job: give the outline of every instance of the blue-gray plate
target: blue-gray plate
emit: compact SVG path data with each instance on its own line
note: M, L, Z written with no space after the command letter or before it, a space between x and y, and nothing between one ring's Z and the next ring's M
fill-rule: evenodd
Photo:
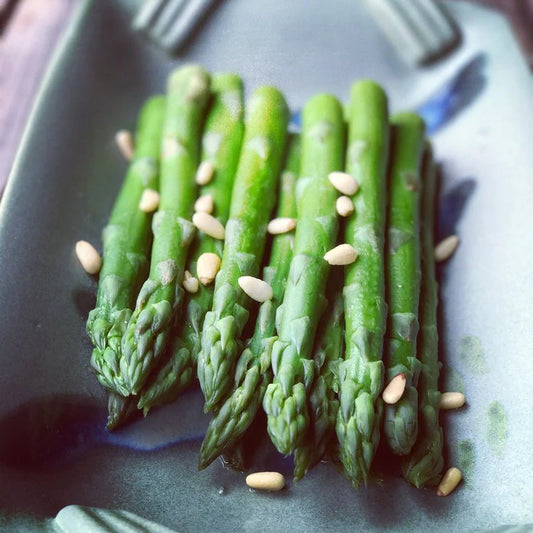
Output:
M1 204L0 223L0 394L0 526L8 531L70 528L68 518L47 523L67 504L125 510L178 531L476 531L515 525L524 531L533 530L533 403L531 396L533 373L531 306L533 299L533 195L531 129L533 122L533 80L505 21L496 13L458 1L448 4L464 35L459 50L434 66L415 71L403 66L363 8L352 0L228 0L217 5L179 57L170 58L129 29L136 2L81 0L46 76ZM434 489L415 490L393 473L357 492L329 464L320 464L305 480L276 494L253 493L244 485L244 476L217 463L198 473L197 456L206 421L198 391L187 392L173 405L153 410L149 417L111 434L104 430L106 399L89 366L91 346L85 333L85 319L94 301L96 282L79 267L73 245L79 238L98 243L126 167L112 142L116 129L132 128L144 97L163 90L170 69L191 60L215 71L236 71L244 77L248 93L261 84L276 84L286 95L292 109L298 110L310 95L327 90L346 102L352 80L372 77L385 86L393 110L418 108L429 122L443 175L439 217L441 234L458 233L462 242L453 258L440 268L443 390L465 390L468 403L464 410L442 413L447 445L446 464L460 466L466 482L449 498L437 498ZM128 512L115 516L111 531L143 531ZM256 467L272 467L290 473L290 461L270 454L257 459ZM105 523L104 515L92 510L92 524Z

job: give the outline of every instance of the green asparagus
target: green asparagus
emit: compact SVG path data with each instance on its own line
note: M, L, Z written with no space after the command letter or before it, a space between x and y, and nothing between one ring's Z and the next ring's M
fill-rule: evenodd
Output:
M418 309L420 286L419 200L420 192L420 169L424 143L425 126L421 118L411 113L396 114L392 119L388 222L388 247L386 277L389 312L387 329L386 372L387 382L403 372L406 379L406 386L402 397L397 403L385 406L384 432L390 449L397 455L407 455L415 441L418 429L418 401L417 386L420 364L416 357L416 342L418 331Z
M137 394L164 350L173 318L183 295L181 284L189 246L196 230L190 221L196 196L195 173L198 165L201 129L204 112L208 101L210 80L209 74L202 68L194 65L188 65L173 72L168 79L167 104L163 128L160 185L160 202L158 211L154 217L153 226L154 238L149 276L139 292L136 306L121 342L122 353L119 378L128 394Z
M440 393L438 389L439 371L437 317L438 289L435 277L434 244L433 240L435 209L436 174L432 154L431 146L427 143L424 157L421 208L421 267L422 273L419 312L420 320L420 329L417 341L421 367L418 389L419 397L419 436L408 458L404 461L403 468L405 478L416 487L438 483L443 466L443 434L439 422Z
M266 387L271 379L271 350L275 338L276 327L275 323L276 313L283 296L292 253L293 233L285 233L274 236L268 265L263 272L263 280L269 283L273 290L273 297L262 304L259 311L253 336L240 356L236 368L234 390L215 414L209 425L201 448L199 464L200 469L207 467L213 460L242 436L253 420L262 401ZM286 167L281 177L277 217L296 218L296 204L295 189L300 157L298 137L293 137L290 141Z
M198 377L205 399L205 411L212 411L224 401L233 382L235 364L240 346L239 339L249 315L250 300L238 285L238 277L247 275L254 276L258 273L265 245L267 223L275 201L276 184L282 161L287 133L288 109L282 94L274 87L263 87L256 90L250 99L245 125L245 133L232 195L229 220L227 224L221 268L216 278L212 310L206 314L201 339L201 351L198 358Z
M130 396L125 397L114 392L110 392L108 398L108 418L106 426L108 430L113 430L127 422L137 411L135 397Z
M297 191L298 223L296 228L293 254L279 321L278 337L272 348L272 365L274 380L268 387L264 397L263 406L268 418L268 430L273 443L282 454L292 453L304 436L308 425L307 392L314 378L314 364L311 358L315 334L320 317L326 305L325 291L329 267L323 256L334 246L337 235L338 223L335 207L337 192L328 181L329 172L341 170L343 166L344 128L342 108L336 99L329 95L319 95L312 98L306 105L303 111L301 170Z
M332 294L330 304L326 310L326 316L318 334L319 344L314 356L316 376L308 395L310 420L309 429L304 442L295 449L294 456L294 480L297 481L303 478L309 470L315 466L325 454L326 450L334 431L339 403L334 388L334 384L336 372L334 368L339 359L343 358L344 342L344 329L343 325L344 303L341 287L338 280L343 280L340 276L329 281L333 289L327 292Z
M131 314L137 292L147 270L151 239L151 231L150 227L151 215L140 210L138 206L144 189L157 189L158 185L159 162L158 158L161 139L165 100L163 96L157 96L148 100L141 110L138 123L134 156L112 211L109 222L103 232L103 264L100 274L96 304L95 308L88 314L87 331L95 347L92 354L91 363L101 384L109 390L124 394L128 393L115 378L119 375L120 341Z
M345 241L353 246L358 252L358 261L346 267L344 292L345 304L346 348L345 360L339 367L339 395L341 408L338 413L336 428L339 444L339 455L345 474L355 487L367 482L370 466L379 442L383 406L379 395L382 388L384 370L382 358L386 319L384 267L384 250L386 203L386 168L388 155L389 133L387 99L383 89L371 81L362 81L352 85L346 169L360 184L360 190L354 198L355 213L348 218L345 227Z
M243 92L242 81L238 76L231 74L213 76L212 84L213 100L204 128L203 139L202 160L211 162L215 169L215 175L211 182L200 188L200 195L212 195L215 208L214 214L221 223L225 224L228 217L234 177L238 162L244 129L243 118ZM171 358L159 371L155 377L141 393L137 406L146 413L152 406L172 401L176 398L180 391L189 384L193 375L197 355L200 350L200 336L203 320L212 303L213 287L200 284L199 291L189 297L186 309L184 324L177 328L176 336L171 346ZM200 232L193 245L191 271L196 272L196 260L204 253L215 253L222 257L222 242Z

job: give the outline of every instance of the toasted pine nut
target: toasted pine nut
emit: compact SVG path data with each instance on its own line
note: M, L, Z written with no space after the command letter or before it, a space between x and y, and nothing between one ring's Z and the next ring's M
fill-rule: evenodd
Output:
M210 214L213 212L214 206L213 196L211 194L207 194L199 197L194 204L194 208L195 212L204 212Z
M128 161L132 160L134 155L134 144L133 137L130 131L126 130L119 130L115 135L115 142L120 152L124 158Z
M456 409L462 407L465 403L465 394L458 392L445 392L441 394L440 405L440 409L447 410L452 409Z
M324 259L331 265L347 265L352 263L356 260L358 255L356 250L352 246L348 244L341 244L330 250L324 255Z
M352 215L354 211L354 205L352 200L347 196L343 195L336 199L336 207L337 213L341 216L346 217Z
M199 166L196 173L196 183L202 186L208 184L212 179L214 175L214 167L212 163L208 161L203 161Z
M100 271L102 264L102 260L100 255L94 247L88 242L80 239L75 246L75 252L82 266L87 273L92 275L97 273Z
M458 246L460 241L458 235L450 235L437 244L434 251L434 257L436 262L442 262L450 258L455 251Z
M221 260L217 254L213 253L204 253L197 259L197 275L200 281L203 285L207 285L213 282L220 268Z
M145 189L142 194L139 204L139 208L144 212L149 213L154 212L159 207L160 196L158 192L152 189Z
M200 230L212 237L216 239L223 240L225 236L225 229L223 225L214 217L207 213L201 212L197 212L193 214L192 221L195 226Z
M259 302L263 302L271 299L273 295L273 291L271 286L267 283L260 279L250 276L241 276L238 280L239 285L244 292L251 298Z
M290 231L295 228L296 224L296 219L290 218L281 217L277 218L271 220L268 224L267 229L268 233L275 235L278 234L282 234Z
M252 489L272 491L280 491L285 485L285 478L281 473L275 472L258 472L247 475L246 479L246 484Z
M460 482L462 478L462 473L457 467L452 467L445 473L438 487L437 494L439 496L446 496L450 494L457 486Z
M199 283L198 279L193 276L192 275L189 271L185 271L183 280L182 285L186 291L190 293L194 293L198 292L199 288Z
M397 403L401 398L405 390L406 384L406 377L404 373L400 373L392 378L388 384L383 391L382 396L384 402L390 405Z
M353 176L344 172L336 171L331 173L327 176L332 185L340 192L345 195L349 196L354 195L357 191L359 187L358 183Z

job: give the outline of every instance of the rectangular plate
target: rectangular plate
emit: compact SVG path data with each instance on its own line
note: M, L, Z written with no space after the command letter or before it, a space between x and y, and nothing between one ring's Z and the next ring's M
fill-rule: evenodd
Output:
M51 517L69 503L124 509L182 531L338 531L359 530L422 531L480 530L508 524L533 524L533 483L530 473L533 409L530 394L533 371L531 314L533 249L529 235L533 222L533 155L530 145L533 118L532 79L504 20L496 13L456 1L448 6L463 28L463 44L452 56L434 66L416 71L403 66L362 8L352 0L338 0L335 5L317 0L226 1L217 7L179 58L171 59L128 29L135 3L124 0L112 2L82 1L42 87L0 210L0 296L1 320L0 499L6 530L36 517ZM455 256L440 268L442 358L446 361L443 388L465 389L469 405L459 412L442 413L448 451L445 463L462 467L466 484L450 498L436 498L433 490L414 490L397 477L356 492L329 465L321 464L303 481L279 494L256 494L245 488L243 476L224 469L218 462L203 472L196 472L197 455L206 420L199 395L194 392L109 436L105 431L105 397L89 367L90 345L85 333L86 316L93 303L97 283L83 272L74 256L74 243L81 238L98 243L126 167L112 141L117 128L134 128L137 110L146 96L164 90L167 73L181 63L195 61L214 71L236 71L244 77L248 93L261 84L275 84L285 93L292 108L297 109L315 92L330 91L346 102L352 80L373 77L388 89L392 110L415 107L475 56L474 66L452 106L453 116L434 136L437 157L442 164L441 233L458 232L462 242ZM280 460L273 466L287 471L289 462Z

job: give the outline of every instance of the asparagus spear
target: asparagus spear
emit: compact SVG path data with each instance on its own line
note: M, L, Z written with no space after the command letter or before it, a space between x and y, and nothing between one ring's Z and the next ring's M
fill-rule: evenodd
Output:
M245 126L245 134L232 196L229 220L227 226L221 268L216 278L212 310L206 314L201 339L201 351L198 358L198 376L205 399L205 411L212 411L225 399L233 381L235 361L239 350L239 338L248 319L250 300L237 284L239 276L257 275L263 254L266 235L266 227L275 199L274 193L283 155L288 121L288 108L282 95L276 88L264 87L255 91L250 101Z
M417 341L421 365L420 379L418 384L419 402L419 436L408 458L404 461L403 468L405 478L416 487L438 483L443 466L443 434L439 424L439 413L440 393L438 389L439 370L437 316L438 288L435 276L434 246L433 237L434 230L436 175L430 143L426 143L423 167L423 184L421 204L421 263L422 275L419 311L420 321L420 329Z
M335 375L334 366L338 360L343 358L344 342L344 326L343 322L344 310L344 302L341 288L339 285L340 276L329 281L334 288L330 291L333 295L330 304L326 310L326 317L318 334L319 344L314 356L316 377L308 395L310 420L309 430L303 443L296 448L294 454L294 480L298 481L304 477L308 471L318 463L324 455L334 430L339 404L334 388Z
M130 396L126 397L111 391L108 398L108 418L106 426L107 430L113 430L127 422L137 411L135 399Z
M221 223L225 224L228 217L234 177L238 162L244 129L243 118L243 93L242 80L234 74L214 75L212 82L213 101L204 128L203 139L202 160L211 162L215 169L215 175L211 182L200 188L200 195L212 195L215 208L214 214ZM197 355L200 350L200 336L202 324L206 313L211 308L213 291L212 286L200 285L199 291L189 297L183 326L179 328L171 347L171 358L159 371L155 377L141 393L138 404L139 408L147 412L152 406L172 401L176 398L180 391L189 384L193 375ZM200 232L193 246L191 271L195 273L198 257L204 253L215 253L222 256L222 242Z
M158 183L158 157L161 138L165 100L163 96L157 96L148 100L141 109L137 129L135 153L112 211L109 222L103 232L103 264L100 274L96 304L95 308L88 314L87 331L95 347L92 354L91 363L101 384L108 389L120 392L126 392L115 378L119 373L120 341L132 309L137 291L147 269L151 238L151 231L150 227L151 215L139 210L139 201L145 188L157 189Z
M387 290L389 309L387 331L386 376L388 381L402 372L406 378L406 387L402 398L395 404L385 406L384 432L389 446L394 453L400 455L408 454L416 439L418 428L418 396L416 388L421 363L416 359L416 341L418 330L418 309L420 286L419 203L420 179L420 166L424 143L424 124L421 118L411 113L402 113L393 116L391 134L392 138L389 183L390 197L388 211L388 253L386 258Z
M331 95L319 95L312 98L306 105L303 111L301 174L297 191L298 222L288 280L282 306L278 335L272 351L272 366L275 378L266 390L263 406L268 416L268 430L273 443L282 454L289 454L298 446L306 431L308 424L306 392L313 381L314 365L311 355L317 325L326 304L325 290L329 267L323 255L333 247L337 234L338 224L335 206L337 193L328 180L329 173L343 167L344 129L342 109L338 101Z
M201 128L204 111L208 101L210 80L209 75L203 68L193 65L187 65L171 73L168 83L167 100L162 143L159 210L154 217L153 228L154 236L150 272L138 295L136 306L121 342L122 354L119 379L129 394L137 394L163 351L175 312L181 300L183 293L181 286L188 249L195 232L190 220L196 195L194 176L198 165Z
M386 196L386 169L388 152L389 132L387 100L383 89L371 81L362 81L352 85L346 170L360 182L360 190L354 198L355 213L347 219L345 230L345 241L358 250L358 261L346 267L344 293L345 300L346 356L339 368L339 396L341 408L338 413L336 427L339 444L339 456L345 473L355 487L367 481L369 469L379 442L379 431L383 409L380 394L383 381L383 368L382 355L386 321L384 266L384 252Z
M266 387L271 379L271 367L270 362L272 345L275 339L275 324L276 312L283 296L292 253L293 233L278 234L273 238L269 264L263 271L263 280L268 282L273 290L273 297L260 306L253 336L240 356L236 368L234 390L215 414L209 425L201 448L199 464L200 469L207 467L217 456L230 447L241 437L253 420L262 401ZM277 217L296 218L296 204L295 189L300 157L298 137L293 137L290 142L287 163L281 178Z

